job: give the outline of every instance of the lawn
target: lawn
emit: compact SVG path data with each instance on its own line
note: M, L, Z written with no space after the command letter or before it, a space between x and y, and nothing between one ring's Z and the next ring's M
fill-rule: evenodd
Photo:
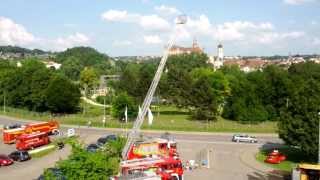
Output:
M257 124L245 124L237 122L224 119L220 117L217 121L213 122L191 120L188 111L171 106L166 106L156 107L154 106L151 108L153 113L154 119L152 126L149 126L145 120L142 128L145 129L161 130L176 131L190 131L213 132L236 132L259 133L275 133L277 129L277 126L275 122L265 122ZM8 116L25 119L29 119L46 121L52 119L57 119L61 123L65 124L82 125L87 125L88 121L91 121L91 126L99 127L103 126L102 122L103 116L103 107L98 107L88 104L82 102L80 106L85 107L85 112L79 112L75 114L62 115L53 117L48 113L37 113L26 110L11 108L7 108L7 113L0 112L0 114L4 114ZM127 124L111 117L110 114L110 109L106 109L106 127L113 128L131 128L134 119L131 119Z
M273 164L265 163L264 160L265 160L268 153L272 151L272 149L264 149L259 151L256 155L256 159L260 162L275 169L282 170L282 171L291 172L292 168L296 167L298 163L305 162L309 160L306 160L304 155L303 154L299 149L287 146L283 146L279 148L277 148L279 151L280 152L287 156L287 160L284 161L279 164Z

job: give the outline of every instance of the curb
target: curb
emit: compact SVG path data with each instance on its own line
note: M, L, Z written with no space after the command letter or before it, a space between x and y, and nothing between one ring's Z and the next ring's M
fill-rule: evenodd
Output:
M31 154L32 156L32 154L36 154L41 152L47 150L55 148L55 145L51 144L49 145L37 148L33 150L28 151L30 155Z

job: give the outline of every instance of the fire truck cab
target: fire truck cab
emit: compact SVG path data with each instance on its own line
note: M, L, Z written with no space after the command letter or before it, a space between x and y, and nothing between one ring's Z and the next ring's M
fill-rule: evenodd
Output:
M37 133L44 132L48 134L48 135L53 134L57 135L58 133L59 135L59 123L56 121L50 121L48 122L42 122L26 124L25 126L20 126L22 127L18 128L3 130L3 140L5 144L8 144L15 143L17 138L21 135L24 134L29 134L37 132Z
M43 132L40 133L24 134L18 137L16 143L16 149L19 150L26 150L33 149L33 148L48 144L50 143L50 140L47 133Z
M50 121L48 122L43 122L27 124L25 128L25 132L27 133L38 132L45 132L47 133L56 135L59 134L59 123L56 121Z

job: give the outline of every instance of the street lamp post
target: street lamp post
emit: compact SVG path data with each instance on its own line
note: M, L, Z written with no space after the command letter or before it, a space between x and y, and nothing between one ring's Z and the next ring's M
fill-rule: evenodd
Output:
M106 121L106 100L104 95L104 107L103 105L104 110L103 123L103 127L105 127Z
M3 98L3 112L6 113L6 95L4 91Z
M318 134L319 138L318 136L318 164L320 164L320 112L318 112L318 132L319 130Z

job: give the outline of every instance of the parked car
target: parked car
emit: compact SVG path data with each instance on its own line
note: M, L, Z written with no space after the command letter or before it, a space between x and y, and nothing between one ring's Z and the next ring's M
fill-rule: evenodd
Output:
M0 166L7 166L13 164L13 160L11 159L9 159L11 158L6 155L0 155Z
M281 162L286 160L287 157L283 154L281 153L277 150L273 150L273 151L269 153L265 160L266 163L277 164L281 163Z
M97 144L98 146L102 146L111 141L115 141L117 138L117 136L113 134L111 135L109 135L101 137L97 140Z
M96 144L89 144L86 149L88 152L96 152L100 147Z
M236 135L233 135L232 141L235 142L245 142L256 143L258 142L256 138L257 137L246 135L234 134Z
M31 157L27 151L16 151L12 152L10 155L9 153L9 157L15 161L25 161L31 159Z
M54 178L56 180L67 180L67 178L66 178L61 170L57 168L48 168L47 171L48 173L52 173L51 174ZM43 173L42 175L41 175L36 179L39 180L45 180L45 177Z
M23 125L17 123L15 124L4 125L4 127L3 127L5 130L10 129L21 128L22 126Z

